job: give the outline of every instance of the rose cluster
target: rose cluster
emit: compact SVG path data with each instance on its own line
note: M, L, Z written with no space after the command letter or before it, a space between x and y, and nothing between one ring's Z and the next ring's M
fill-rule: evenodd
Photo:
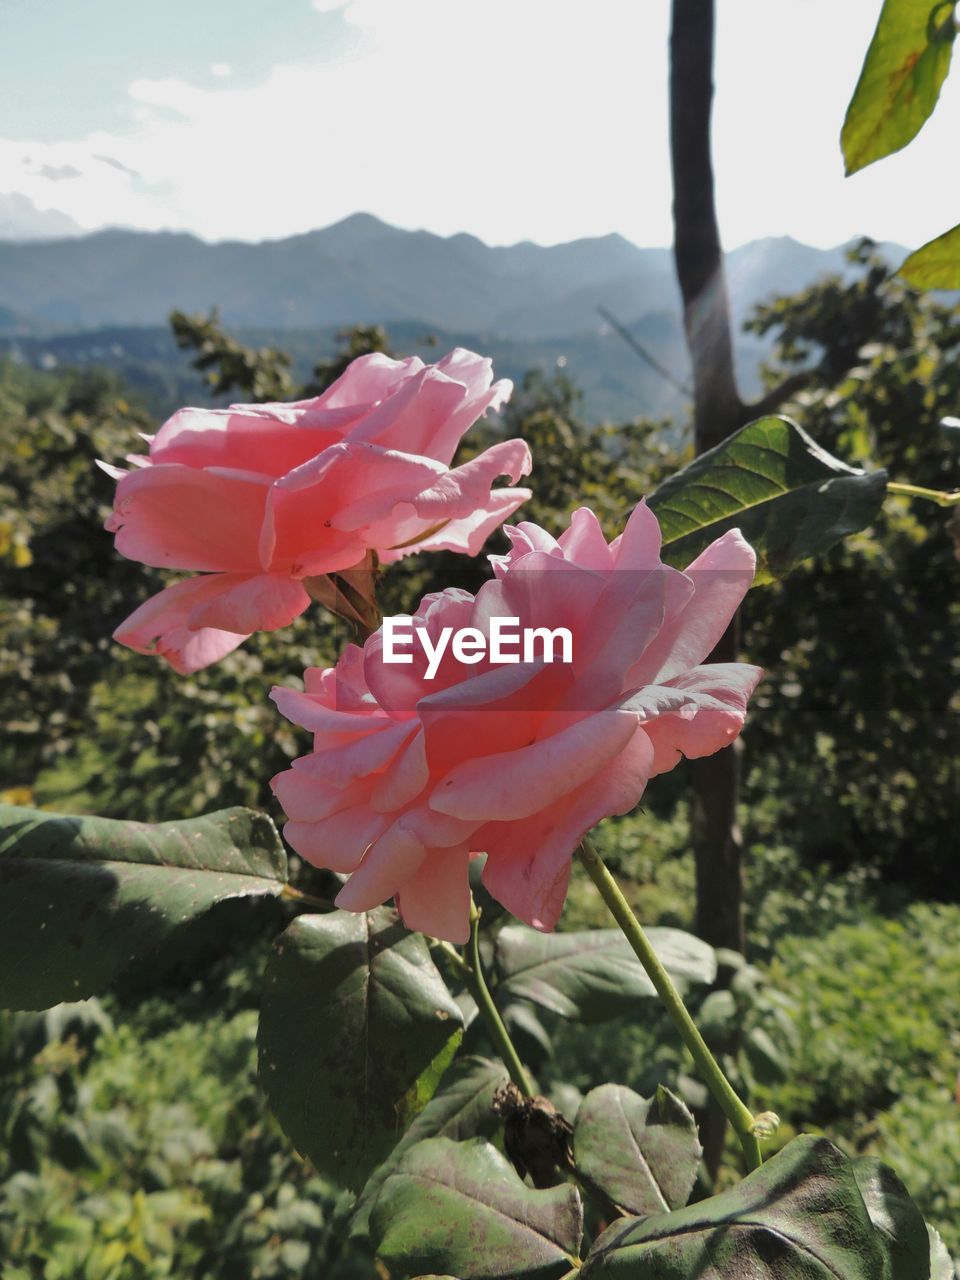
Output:
M337 904L361 912L393 898L407 926L461 943L469 933L469 859L484 854L483 884L514 915L540 929L553 929L561 913L576 845L602 818L633 809L651 778L686 758L714 753L737 738L760 670L741 663L704 664L754 578L755 556L737 530L720 537L682 572L662 563L659 521L642 501L610 543L590 509L578 509L559 538L528 522L509 529L510 551L490 557L494 575L475 595L453 588L423 598L409 624L428 641L402 662L386 660L383 630L345 649L334 668L306 671L304 690L277 688L272 696L285 716L313 734L313 749L272 781L287 816L286 839L306 860L344 876ZM108 524L122 553L147 564L197 572L143 604L117 631L117 639L140 651L157 651L180 671L194 671L228 653L254 630L283 627L308 607L312 579L418 551L445 548L476 555L491 532L530 495L527 489L491 487L499 475L515 482L530 469L529 450L520 440L504 440L460 466L451 465L460 439L481 414L504 403L511 384L493 381L490 361L457 349L436 365L364 356L318 399L296 403L181 411L167 422L129 472L119 471L115 510ZM465 629L481 642L506 619L573 638L566 662L528 655L499 664L480 642L469 661L440 638Z

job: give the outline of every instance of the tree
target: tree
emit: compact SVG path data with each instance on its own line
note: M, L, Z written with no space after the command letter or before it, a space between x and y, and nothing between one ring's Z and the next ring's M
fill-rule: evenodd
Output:
M693 370L693 418L695 451L700 455L719 445L746 422L775 411L813 378L809 369L796 370L753 404L744 403L737 385L734 364L730 306L716 208L710 134L712 104L715 0L673 0L670 42L670 140L673 181L674 258L683 304L684 327ZM744 911L744 853L738 818L741 747L739 743L713 756L692 762L692 842L695 856L697 893L696 933L713 944L743 953L746 947ZM718 1168L723 1142L724 1120L714 1108L704 1134L708 1167ZM740 623L736 616L708 660L719 662L735 661L740 645Z

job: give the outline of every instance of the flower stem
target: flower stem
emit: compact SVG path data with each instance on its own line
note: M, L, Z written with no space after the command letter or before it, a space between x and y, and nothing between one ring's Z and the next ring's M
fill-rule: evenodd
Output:
M513 1082L526 1097L532 1097L534 1093L533 1087L485 981L479 949L479 924L481 913L471 898L471 935L469 943L469 963L464 966L463 975L493 1042L505 1065Z
M902 482L887 482L887 495L899 495L918 498L930 501L942 507L960 506L960 490L950 491L935 490Z
M762 1162L759 1142L753 1131L755 1117L736 1093L693 1021L680 995L616 882L589 837L584 837L578 852L579 859L599 891L612 915L652 981L685 1045L691 1054L704 1081L737 1134L749 1170L759 1168Z
M280 896L285 899L309 907L313 907L321 911L331 912L337 910L334 902L302 891L289 884L284 884Z

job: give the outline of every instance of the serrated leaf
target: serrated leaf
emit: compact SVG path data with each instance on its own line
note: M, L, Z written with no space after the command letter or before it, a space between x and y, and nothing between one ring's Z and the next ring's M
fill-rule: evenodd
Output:
M845 537L868 526L877 517L886 491L886 471L865 472L839 460L820 447L801 427L784 417L770 416L749 423L713 449L701 455L662 482L647 501L662 526L664 560L683 568L722 533L738 527L757 553L757 585L782 576L801 561L826 550Z
M176 931L228 899L281 895L287 876L286 854L270 818L240 807L198 818L152 825L95 817L74 817L0 804L0 1007L35 1010L105 991L126 970L170 943Z
M394 1170L405 1152L417 1143L433 1137L444 1137L459 1141L479 1136L492 1136L502 1125L502 1121L492 1110L493 1094L510 1079L506 1069L501 1063L476 1056L458 1058L445 1075L442 1086L408 1128L386 1160L375 1170L365 1185L355 1208L352 1225L352 1234L365 1234L369 1228L369 1216L372 1205L387 1176Z
M574 1129L574 1150L578 1172L624 1212L637 1215L658 1214L685 1206L692 1189L702 1153L696 1124L690 1110L668 1090L661 1087L653 1099L646 1099L622 1085L608 1084L590 1091L579 1106Z
M617 1222L597 1239L580 1273L580 1280L667 1280L685 1276L748 1277L753 1280L878 1280L884 1275L885 1247L867 1212L850 1161L827 1140L803 1136L792 1141L760 1169L747 1176L731 1190L668 1214Z
M884 1270L877 1280L913 1280L917 1277L927 1278L930 1273L930 1241L922 1215L894 1170L873 1157L860 1157L852 1162L854 1174L871 1221L886 1243L886 1254Z
M911 285L919 289L938 290L960 290L960 223L948 231L928 242L908 256L898 271Z
M266 970L259 1031L260 1073L271 1106L294 1145L323 1173L358 1191L433 1095L462 1038L461 1014L434 964L423 937L406 931L393 912L382 908L364 915L345 912L299 916L279 938Z
M848 175L904 147L914 138L933 111L950 65L953 40L956 34L953 3L930 0L885 0L842 128L841 143Z
M498 998L522 998L558 1014L593 1024L632 1012L637 999L655 995L654 986L619 930L611 929L545 934L522 925L505 926L497 937L495 955L496 970L499 976ZM650 928L646 934L675 981L711 984L717 974L714 948L694 936L673 928Z
M437 1137L412 1146L385 1182L371 1214L371 1228L378 1255L389 1265L414 1275L424 1270L449 1271L464 1280L552 1280L566 1274L575 1263L583 1229L583 1213L578 1191L568 1183L541 1191L529 1188L499 1151L481 1139L460 1143Z

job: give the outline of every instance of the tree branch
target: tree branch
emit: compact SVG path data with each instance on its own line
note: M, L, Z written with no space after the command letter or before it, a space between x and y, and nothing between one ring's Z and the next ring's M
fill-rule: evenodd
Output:
M751 419L765 416L776 412L797 393L814 384L820 375L817 369L806 369L792 373L758 399L744 407Z

